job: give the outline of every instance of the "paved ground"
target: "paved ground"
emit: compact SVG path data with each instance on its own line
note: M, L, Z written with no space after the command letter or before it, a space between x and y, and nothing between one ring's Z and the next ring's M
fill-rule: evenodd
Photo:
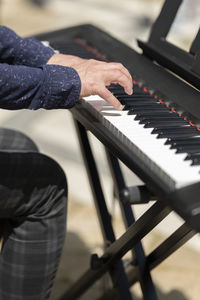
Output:
M71 284L88 266L91 253L102 253L102 242L92 202L92 197L83 165L70 113L63 110L58 111L17 111L13 112L7 111L0 111L0 126L18 129L26 133L36 141L42 151L55 158L63 167L66 171L69 183L69 192L68 233L61 263L51 300L56 300L63 290ZM41 8L31 5L28 0L12 0L12 6L10 0L2 0L0 19L3 24L11 27L21 35L29 35L58 28L84 23L94 23L110 32L117 37L135 47L135 37L146 38L148 31L148 26L156 15L163 0L152 1L138 0L115 1L95 0L51 0L47 6ZM199 282L200 274L200 247L199 238L195 237L152 273L157 289L160 300L198 300L200 292ZM181 221L177 216L173 215L154 232L144 242L147 253L169 233L174 230ZM105 187L107 198L112 198L112 186L109 173L104 162L104 154L99 143L93 138L94 146L98 153L99 168L102 172L102 180ZM81 300L98 299L107 284L107 277L84 296ZM123 227L116 208L114 222L117 229L118 235L123 232ZM139 182L137 178L124 168L128 183ZM141 299L139 287L135 286L133 290L134 299ZM135 211L138 216L145 208L141 207ZM109 207L113 210L112 200ZM81 182L81 188L76 186Z

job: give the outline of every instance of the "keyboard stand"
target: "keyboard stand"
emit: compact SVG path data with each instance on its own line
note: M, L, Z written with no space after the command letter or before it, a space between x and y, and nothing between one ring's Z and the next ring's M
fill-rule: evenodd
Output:
M170 213L170 209L166 207L163 201L156 201L136 222L133 213L130 204L124 203L124 191L127 190L121 169L119 164L118 157L111 154L113 145L110 140L101 138L101 130L95 135L102 141L105 146L109 167L112 175L115 193L119 201L121 211L126 230L122 236L116 239L111 221L112 216L109 214L94 157L88 137L87 130L93 131L92 128L94 120L88 120L88 116L85 116L78 105L77 108L73 108L72 111L78 137L94 200L104 242L105 250L103 255L99 257L94 253L91 257L91 263L88 269L59 299L62 300L72 300L77 299L101 277L108 272L111 278L112 283L112 287L102 295L99 299L116 299L127 300L132 299L129 287L139 281L144 300L154 300L158 299L155 287L151 278L150 271L158 265L196 234L188 225L184 224L156 248L153 252L146 256L141 242L142 238L146 235ZM129 251L131 251L132 259L131 264L127 267L123 264L122 257Z

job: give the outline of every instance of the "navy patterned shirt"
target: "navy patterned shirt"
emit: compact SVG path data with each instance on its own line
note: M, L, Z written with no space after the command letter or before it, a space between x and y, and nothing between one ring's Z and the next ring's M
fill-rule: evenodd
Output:
M0 108L3 108L13 110L26 108L35 110L41 108L47 109L68 108L73 107L79 98L81 86L79 75L73 68L56 65L47 65L46 63L54 53L52 49L43 45L42 43L32 38L22 38L6 27L0 25Z

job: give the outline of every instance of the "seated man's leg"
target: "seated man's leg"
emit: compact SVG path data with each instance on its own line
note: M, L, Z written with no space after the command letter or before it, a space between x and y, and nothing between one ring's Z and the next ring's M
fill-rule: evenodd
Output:
M4 230L2 251L0 257L0 299L15 300L33 300L48 299L60 258L65 236L66 220L67 188L65 175L57 163L48 157L37 152L30 152L26 149L25 151L0 151L0 219L5 221L7 225Z
M0 128L0 150L8 150L8 151L12 150L16 151L17 150L23 151L38 152L38 148L36 144L27 136L23 133L20 132L16 130L4 128Z

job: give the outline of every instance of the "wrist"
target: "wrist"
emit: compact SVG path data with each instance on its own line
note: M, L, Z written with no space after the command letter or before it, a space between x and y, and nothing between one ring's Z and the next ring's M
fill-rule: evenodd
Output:
M47 64L59 64L59 63L60 57L59 59L60 55L61 54L54 53L49 59L46 63Z

